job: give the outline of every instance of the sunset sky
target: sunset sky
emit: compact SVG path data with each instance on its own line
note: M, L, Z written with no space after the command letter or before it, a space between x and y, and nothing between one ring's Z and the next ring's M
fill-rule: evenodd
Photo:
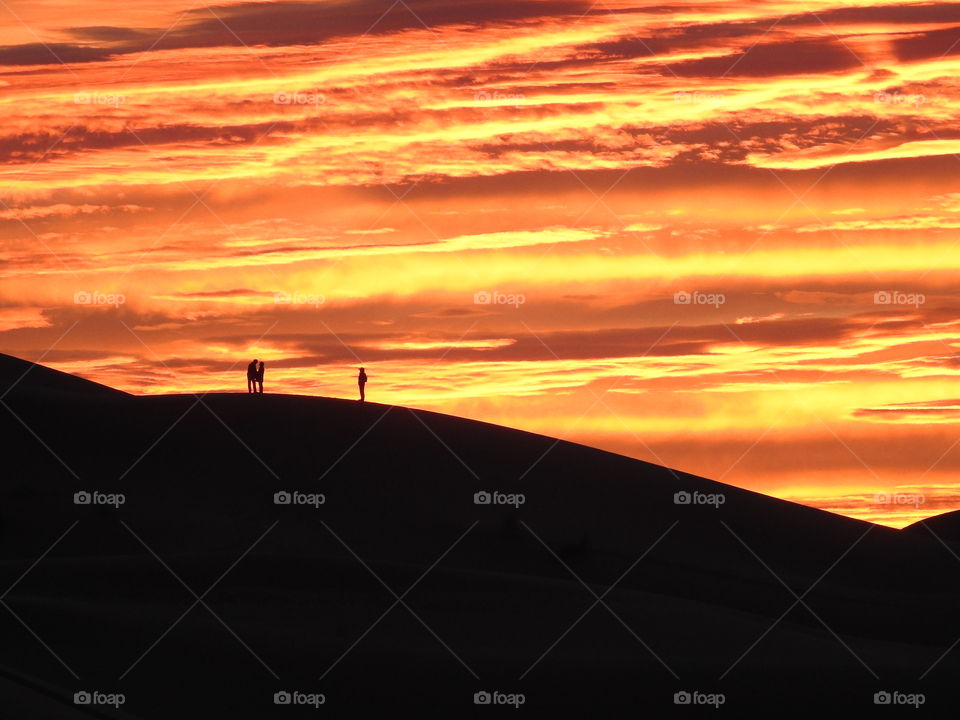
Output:
M0 350L133 392L245 391L244 367L254 356L267 361L266 391L355 397L357 367L367 367L369 400L442 411L578 441L751 489L896 526L960 507L960 154L960 4L735 0L646 4L641 0L264 0L247 2L4 0L0 2Z

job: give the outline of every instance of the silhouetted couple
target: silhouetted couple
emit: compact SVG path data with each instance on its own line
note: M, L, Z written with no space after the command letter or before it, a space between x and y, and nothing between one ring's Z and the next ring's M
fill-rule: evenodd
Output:
M367 381L367 376L363 367L359 368L358 380L358 384L361 402L365 401L365 385Z
M264 362L260 361L259 366L256 358L247 366L248 393L252 393L263 394Z

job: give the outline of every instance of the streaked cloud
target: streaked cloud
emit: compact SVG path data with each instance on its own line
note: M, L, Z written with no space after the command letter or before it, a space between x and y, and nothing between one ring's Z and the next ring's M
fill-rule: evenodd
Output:
M12 0L0 9L0 348L136 392L234 389L238 359L264 357L270 385L286 392L350 394L358 362L371 367L371 396L564 436L894 526L957 505L954 389L960 343L956 281L960 265L960 135L957 131L960 9L953 3L865 0L845 4L791 0L726 3L539 0L532 2L413 0L391 6L373 0L224 2L208 5L152 0L125 6L106 1ZM868 500L883 489L921 489L930 499L923 507L874 507Z

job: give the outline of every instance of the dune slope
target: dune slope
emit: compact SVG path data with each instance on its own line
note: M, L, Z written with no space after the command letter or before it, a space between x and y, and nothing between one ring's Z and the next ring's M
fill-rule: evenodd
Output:
M525 692L528 706L672 708L676 691L725 692L730 706L765 705L799 683L818 688L796 702L870 709L876 690L926 688L933 699L959 666L950 653L919 679L960 634L954 610L960 587L960 562L930 533L898 532L575 444L497 426L401 407L317 397L231 394L135 397L37 366L4 395L2 429L10 472L0 487L0 565L9 584L7 637L0 662L62 689L64 698L87 686L124 693L130 717L273 717L275 691L324 693L328 707L441 705L470 710L475 691ZM0 365L19 378L23 362L3 356ZM316 713L315 708L287 707L282 716ZM491 503L477 503L477 493L490 493Z

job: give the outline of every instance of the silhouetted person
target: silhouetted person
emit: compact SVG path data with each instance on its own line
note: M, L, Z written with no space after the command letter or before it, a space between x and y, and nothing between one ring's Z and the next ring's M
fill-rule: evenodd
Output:
M360 400L361 402L365 401L365 385L367 381L367 376L365 372L365 369L361 367L359 371L358 378L358 384L360 395Z
M257 365L257 359L254 359L247 367L247 373L248 393L256 393Z
M259 394L263 394L263 385L265 364L262 360L259 364L256 374L256 379L259 386Z

